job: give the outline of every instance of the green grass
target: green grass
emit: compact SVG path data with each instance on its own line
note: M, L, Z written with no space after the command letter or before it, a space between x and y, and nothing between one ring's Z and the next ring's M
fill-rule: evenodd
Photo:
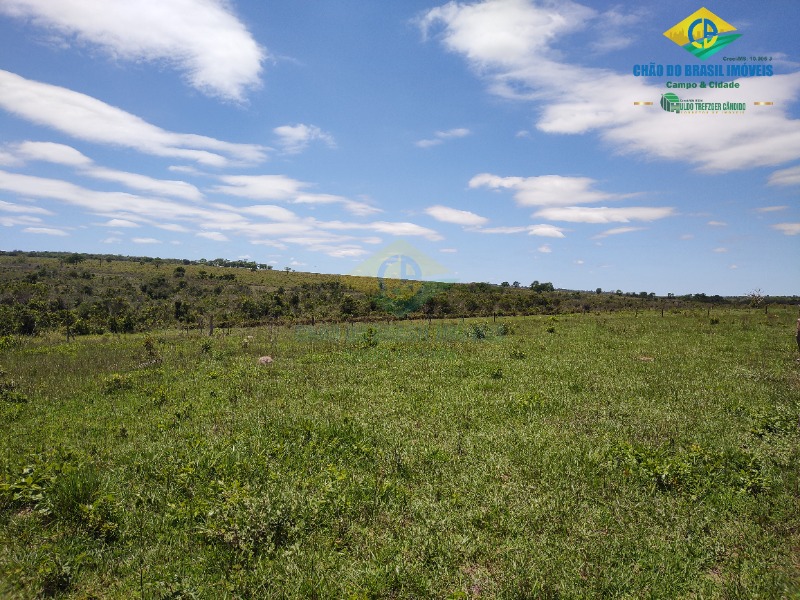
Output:
M800 431L800 365L793 335L794 312L776 310L716 312L715 324L703 313L579 315L524 318L237 330L214 338L177 332L64 339L30 338L0 349L1 387L14 400L0 399L0 597L57 596L79 598L775 598L800 596ZM267 353L276 361L259 367L256 358Z

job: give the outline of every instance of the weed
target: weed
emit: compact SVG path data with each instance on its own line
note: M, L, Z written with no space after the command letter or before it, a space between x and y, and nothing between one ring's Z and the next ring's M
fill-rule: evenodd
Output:
M472 324L468 332L468 336L475 339L481 340L486 338L489 333L490 329L489 325L486 323L476 323Z
M378 338L376 329L373 327L369 327L366 331L361 334L361 338L360 345L363 348L370 348L378 346Z
M133 383L125 374L114 373L104 379L102 386L103 393L109 395L118 392L131 389L133 388Z
M23 404L28 402L27 396L18 391L15 381L4 371L0 368L0 400L11 403L18 404Z

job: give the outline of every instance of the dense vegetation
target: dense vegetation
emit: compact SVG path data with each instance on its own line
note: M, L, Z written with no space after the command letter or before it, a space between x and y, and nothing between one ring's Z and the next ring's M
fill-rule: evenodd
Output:
M209 261L167 260L139 257L53 253L1 252L0 257L0 335L32 335L52 330L71 335L142 332L168 327L199 328L249 326L266 324L368 321L403 318L440 318L527 315L630 309L647 310L677 309L703 303L708 306L750 305L753 298L730 299L702 294L680 297L657 298L654 293L556 291L552 283L535 281L527 287L517 282L492 285L485 283L451 284L292 272L289 268L278 272L256 262L216 260ZM766 299L778 303L797 299Z
M62 334L4 337L0 353L0 597L147 598L785 598L800 596L800 369L793 337L796 308L708 310L704 309L577 314L515 318L273 326L208 334L177 330L125 335L86 335L67 342ZM86 282L128 277L122 264ZM206 290L194 264L181 279ZM311 282L281 272L291 290ZM256 358L268 353L275 361L259 367ZM250 281L237 271L234 286Z

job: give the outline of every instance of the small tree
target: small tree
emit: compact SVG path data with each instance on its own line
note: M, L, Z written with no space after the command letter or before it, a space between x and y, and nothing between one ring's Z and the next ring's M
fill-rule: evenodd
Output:
M749 300L750 306L754 308L758 308L762 306L764 302L764 296L763 296L760 288L756 288L758 289L753 290L747 294Z

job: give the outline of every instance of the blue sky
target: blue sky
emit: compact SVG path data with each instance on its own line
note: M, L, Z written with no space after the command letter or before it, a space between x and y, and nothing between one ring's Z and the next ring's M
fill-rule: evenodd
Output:
M796 0L696 2L547 2L539 0L485 0L481 2L303 0L0 0L0 249L57 250L186 258L241 258L298 270L352 274L398 244L441 269L421 275L453 281L550 281L561 288L742 295L756 289L771 295L800 293L800 117L800 45L796 33L800 7ZM661 34L703 6L737 28L742 37L703 62ZM772 65L772 77L635 77L634 64ZM746 103L741 113L677 114L662 110L658 100L669 90L688 100ZM721 81L739 81L739 89L667 90L667 82Z

